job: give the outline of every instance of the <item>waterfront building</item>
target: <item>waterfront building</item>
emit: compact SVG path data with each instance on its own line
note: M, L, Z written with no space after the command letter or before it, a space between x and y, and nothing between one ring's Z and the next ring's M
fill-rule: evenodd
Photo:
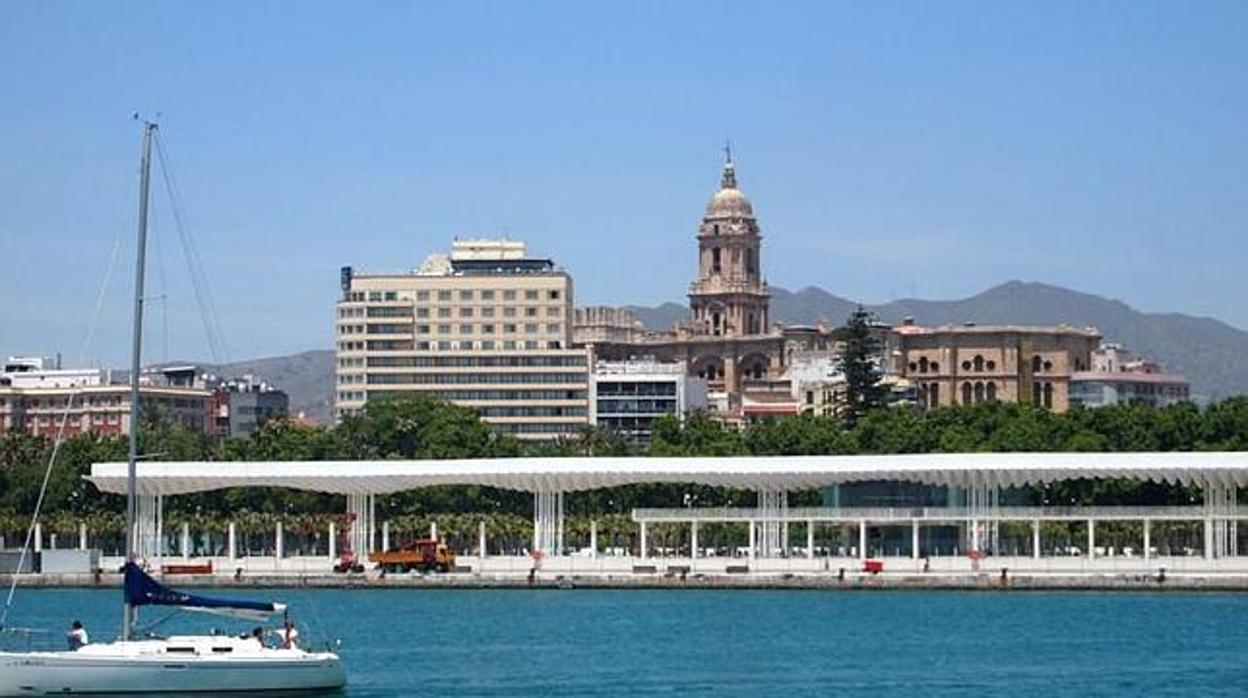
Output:
M1182 376L1166 373L1159 363L1133 357L1130 351L1118 344L1106 343L1093 352L1090 370L1073 373L1071 380L1071 403L1091 408L1121 404L1143 404L1155 407L1164 407L1190 400L1190 383Z
M648 361L627 361L623 362L599 362L595 364L590 383L590 420L594 425L615 431L638 443L650 442L652 423L657 417L674 414L683 421L692 413L707 408L707 395L705 381L686 375L683 364Z
M908 320L894 329L895 344L889 352L892 373L915 382L917 402L924 408L992 402L1028 403L1058 412L1065 412L1070 406L1071 375L1087 370L1101 338L1097 329L1060 326L979 325L973 324L922 327Z
M337 416L355 413L370 399L422 394L476 409L493 429L522 438L554 438L577 433L588 424L589 361L586 349L571 349L573 288L571 276L547 258L529 257L524 242L507 240L455 240L451 253L430 255L419 268L403 273L360 273L349 267L343 268L336 320Z
M69 435L88 432L110 435L129 434L132 420L130 389L125 380L115 380L111 372L101 369L69 369L53 368L42 358L13 357L7 361L0 375L0 433L16 430L42 436ZM193 431L205 432L208 424L212 392L199 385L186 375L186 366L147 370L141 378L140 397L144 410Z

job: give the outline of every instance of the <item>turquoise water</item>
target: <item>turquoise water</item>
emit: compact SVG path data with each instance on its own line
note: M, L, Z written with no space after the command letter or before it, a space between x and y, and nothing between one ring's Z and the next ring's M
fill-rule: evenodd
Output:
M350 680L349 696L623 696L632 694L770 696L849 694L959 696L1013 694L1020 696L1248 695L1248 595L1188 594L764 591L417 591L405 590L296 591L260 592L291 602L302 619L306 633L339 637ZM84 620L96 639L115 633L120 617L119 592L74 590L20 590L9 625L67 625L75 616ZM161 629L207 629L221 620L193 615Z

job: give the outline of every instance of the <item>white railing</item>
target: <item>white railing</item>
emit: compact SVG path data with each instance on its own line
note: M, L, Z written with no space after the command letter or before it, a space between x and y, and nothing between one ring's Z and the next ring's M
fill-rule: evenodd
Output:
M1077 521L1144 520L1219 520L1248 519L1248 507L1239 506L1226 513L1209 513L1203 505L1190 506L1008 507L974 510L967 507L856 507L825 508L821 507L788 508L786 513L770 513L750 508L641 508L632 510L632 520L639 522L724 522L781 521L800 523L808 521L853 523L864 520L873 523L891 522L908 523L914 520L930 522L961 522L969 520L1023 521L1036 520L1048 521L1061 520Z

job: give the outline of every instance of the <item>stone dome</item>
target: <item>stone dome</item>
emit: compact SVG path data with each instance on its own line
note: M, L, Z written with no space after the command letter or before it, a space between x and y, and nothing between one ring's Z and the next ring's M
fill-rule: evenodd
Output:
M732 217L741 218L754 216L752 205L748 198L737 188L734 168L731 162L725 164L720 190L716 192L708 204L706 213L706 217Z

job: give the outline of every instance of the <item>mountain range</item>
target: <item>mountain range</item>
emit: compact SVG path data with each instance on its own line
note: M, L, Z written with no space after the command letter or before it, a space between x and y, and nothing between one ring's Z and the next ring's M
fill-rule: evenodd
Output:
M920 325L959 324L963 323L1039 325L1060 324L1097 327L1106 341L1120 342L1139 356L1160 361L1168 371L1184 375L1191 381L1193 396L1200 400L1213 400L1248 392L1248 333L1217 320L1174 313L1144 313L1116 300L1041 283L1010 281L967 298L945 301L902 299L879 305L864 305L882 322L895 324L910 316ZM290 395L292 412L322 423L332 420L334 361L332 350L314 350L292 355L247 361L216 367L221 375L253 374L282 388ZM813 286L795 292L772 287L771 319L788 324L812 324L824 319L835 325L842 324L858 304ZM687 306L668 302L655 307L629 306L643 324L654 330L666 329L688 316Z

